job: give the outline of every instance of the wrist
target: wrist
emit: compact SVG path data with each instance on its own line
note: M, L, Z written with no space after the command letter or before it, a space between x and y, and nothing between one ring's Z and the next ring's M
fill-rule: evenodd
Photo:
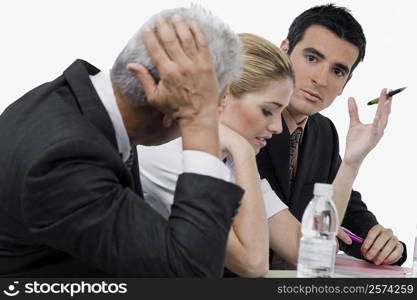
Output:
M189 107L179 108L172 113L174 119L178 120L180 126L194 126L197 124L208 125L217 122L219 118L219 114L217 106L207 106L202 108L200 107L192 108L194 107Z
M354 173L358 173L359 170L362 163L362 161L357 161L355 162L347 160L345 158L342 160L341 167L339 167Z
M352 168L359 168L364 160L366 156L367 155L361 155L349 153L346 149L343 159L344 164Z
M213 118L209 118L195 119L193 120L189 119L185 120L185 119L179 120L179 125L183 143L183 150L193 150L206 152L220 158L220 147L218 131L218 118L217 116Z
M219 117L217 112L213 113L202 113L191 116L180 118L178 120L179 127L180 129L181 135L188 134L198 134L206 132L214 132L218 133Z

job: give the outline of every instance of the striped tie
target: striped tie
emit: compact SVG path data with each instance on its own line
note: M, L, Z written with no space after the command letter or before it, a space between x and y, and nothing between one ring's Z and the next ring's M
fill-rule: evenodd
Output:
M291 191L294 184L296 170L296 166L298 154L298 147L303 130L302 127L297 127L297 129L291 134L290 141L290 163L289 167L290 181L290 189Z

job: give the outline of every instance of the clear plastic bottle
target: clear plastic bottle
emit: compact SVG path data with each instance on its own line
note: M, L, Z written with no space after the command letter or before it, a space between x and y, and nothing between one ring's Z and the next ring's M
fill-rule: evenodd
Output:
M339 223L337 211L332 200L333 190L332 185L328 184L316 183L314 187L314 197L308 205L303 215L301 225L302 236L300 241L300 245L297 268L297 277L332 277L334 272L334 268L336 252L336 237L339 227Z
M416 227L415 236L414 249L413 258L413 262L411 274L411 277L416 278L417 278L417 229Z

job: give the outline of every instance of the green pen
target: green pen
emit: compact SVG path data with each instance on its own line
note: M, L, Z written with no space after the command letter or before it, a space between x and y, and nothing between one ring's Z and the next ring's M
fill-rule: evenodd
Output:
M406 87L402 87L404 88L401 88L391 91L387 94L387 97L391 97L399 93L405 89L406 89ZM379 100L379 98L376 98L372 100L367 103L367 105L370 105L377 104Z

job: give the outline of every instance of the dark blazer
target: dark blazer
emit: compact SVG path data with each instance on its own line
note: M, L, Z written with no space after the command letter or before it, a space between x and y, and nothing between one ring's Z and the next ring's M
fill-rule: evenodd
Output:
M316 114L309 117L304 131L302 143L300 149L296 177L293 189L290 194L289 179L289 144L290 134L284 119L282 119L283 131L280 135L274 135L267 145L260 152L257 157L258 168L262 178L266 178L275 192L288 206L292 214L300 221L306 207L313 196L313 185L318 182L327 183L332 183L342 162L339 153L339 145L337 132L332 122L320 114ZM378 223L375 217L367 208L359 192L352 190L351 195L342 224L346 228L360 236L365 237L370 229ZM359 258L363 258L360 251L360 244L347 245L340 241L340 247L345 253ZM403 256L396 264L401 265L406 259L406 248L403 242L404 248Z
M61 76L32 90L8 107L0 117L0 276L78 276L144 276L148 277L189 276L221 277L223 269L225 250L229 230L243 191L235 185L211 177L189 173L179 176L170 220L166 221L142 200L137 170L133 176L123 162L118 151L112 122L88 78L100 71L86 62L77 60Z

